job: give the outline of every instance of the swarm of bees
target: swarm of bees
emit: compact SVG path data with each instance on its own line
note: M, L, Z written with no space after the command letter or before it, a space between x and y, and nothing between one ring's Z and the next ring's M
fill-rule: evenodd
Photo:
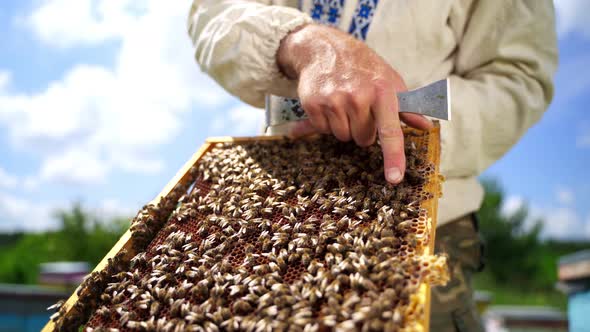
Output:
M311 140L254 142L242 144L219 144L202 157L189 173L197 179L175 189L169 200L145 207L137 214L132 226L135 256L121 251L104 272L92 274L82 287L88 294L69 322L56 316L58 330L76 329L85 323L85 331L318 331L322 330L401 331L421 331L425 312L419 289L425 283L434 285L447 283L446 257L427 254L431 233L431 221L423 202L433 197L424 188L435 176L435 167L426 160L428 133L411 132L406 139L407 171L404 182L396 186L388 185L383 177L381 151L378 145L362 148L327 137Z

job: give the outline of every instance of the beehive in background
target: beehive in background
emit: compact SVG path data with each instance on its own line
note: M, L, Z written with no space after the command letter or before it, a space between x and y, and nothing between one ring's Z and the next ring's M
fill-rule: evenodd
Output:
M448 278L444 257L432 255L440 181L438 173L439 128L427 132L405 129L407 165L405 180L398 186L388 185L383 177L383 163L379 145L361 149L352 143L341 143L328 136L292 141L277 137L208 140L158 198L139 212L129 230L45 329L76 329L84 324L87 330L110 328L121 330L192 330L196 331L241 330L257 331L276 330L312 331L317 330L424 330L428 327L429 285L445 283Z

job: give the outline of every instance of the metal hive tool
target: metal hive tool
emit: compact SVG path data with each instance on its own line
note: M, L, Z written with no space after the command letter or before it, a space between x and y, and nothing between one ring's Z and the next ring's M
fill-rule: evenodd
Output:
M164 192L163 196L140 211L130 230L106 257L111 261L100 265L62 309L62 313L46 329L73 329L85 323L86 330L204 331L233 330L265 331L270 330L315 331L319 330L410 331L428 330L429 284L444 284L448 279L445 257L432 255L436 215L436 203L440 192L438 127L429 132L405 129L408 170L404 182L397 186L388 185L383 178L381 152L378 145L364 149L326 137L295 141L273 138L210 140Z

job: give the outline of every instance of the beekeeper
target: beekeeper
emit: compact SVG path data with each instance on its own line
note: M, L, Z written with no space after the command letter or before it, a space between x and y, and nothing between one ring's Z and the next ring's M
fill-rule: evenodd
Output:
M195 48L195 57L201 68L229 92L249 104L263 108L266 94L298 98L310 119L286 127L282 133L297 136L316 132L332 134L341 141L353 141L362 146L371 145L378 137L383 150L385 178L393 184L403 179L405 167L401 122L417 128L429 128L432 122L420 116L398 112L395 92L415 88L449 77L452 94L452 122L441 122L441 172L446 178L439 206L436 251L449 253L452 278L448 285L432 289L431 331L475 331L483 330L472 298L471 275L482 267L482 250L474 214L482 203L483 191L476 177L507 152L530 127L541 118L553 95L552 78L556 69L557 53L553 6L551 0L437 0L263 0L259 1L231 0L194 0L187 25Z

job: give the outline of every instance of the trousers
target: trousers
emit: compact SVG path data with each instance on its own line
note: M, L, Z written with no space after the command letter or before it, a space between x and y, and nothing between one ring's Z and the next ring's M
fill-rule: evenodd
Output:
M435 239L435 254L447 254L450 275L450 279L446 286L436 286L431 289L431 304L430 331L437 332L447 332L456 331L460 332L471 331L484 331L483 325L475 304L473 297L474 292L471 283L473 275L482 270L484 266L483 253L484 249L483 242L478 231L477 215L470 214L437 228Z

